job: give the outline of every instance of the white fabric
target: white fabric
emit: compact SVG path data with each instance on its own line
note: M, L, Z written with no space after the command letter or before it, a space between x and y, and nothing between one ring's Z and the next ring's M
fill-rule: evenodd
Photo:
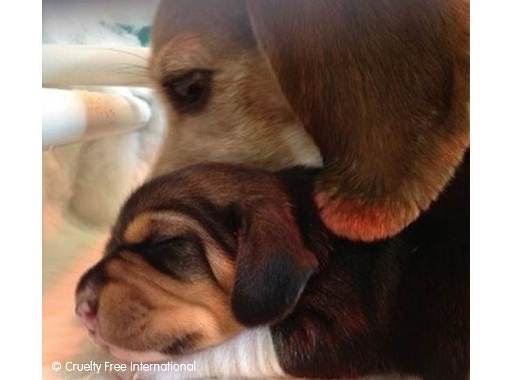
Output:
M114 359L93 344L74 316L74 290L79 276L100 257L105 238L121 204L131 191L145 179L156 156L163 134L165 124L151 92L143 89L115 88L88 88L115 94L135 95L144 99L151 105L153 117L145 128L133 133L55 148L43 153L43 352L44 378L84 378L89 374L85 371L69 372L63 370L53 371L51 366L56 360L63 365L67 362L85 363L91 360L99 362ZM43 42L125 46L138 46L139 42L136 36L118 27L118 23L139 27L150 24L157 1L78 1L44 0L43 5Z

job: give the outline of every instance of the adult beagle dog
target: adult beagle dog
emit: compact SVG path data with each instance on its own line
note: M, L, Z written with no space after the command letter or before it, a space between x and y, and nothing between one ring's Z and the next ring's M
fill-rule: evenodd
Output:
M164 174L187 165L206 161L238 163L273 170L299 165L325 167L316 180L314 196L325 224L339 236L360 241L371 241L395 235L427 209L448 183L469 145L469 2L463 0L162 0L155 19L152 36L153 55L150 66L151 75L169 115L170 127L154 176Z
M375 242L355 242L338 236L322 222L314 196L314 177L320 175L320 169L294 168L274 173L226 164L205 164L189 167L152 180L133 193L121 210L102 259L81 278L76 292L76 311L97 342L120 358L128 360L170 360L183 363L195 361L196 372L184 374L190 377L254 377L261 378L287 375L314 378L356 378L361 376L386 374L415 375L427 379L463 380L469 377L469 173L467 156L438 200L413 223L393 237ZM156 375L167 379L174 374L165 373Z

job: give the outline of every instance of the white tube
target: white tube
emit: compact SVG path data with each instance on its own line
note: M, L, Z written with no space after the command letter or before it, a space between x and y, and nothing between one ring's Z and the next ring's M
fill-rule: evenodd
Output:
M97 92L74 90L42 89L43 101L42 128L42 140L44 149L52 146L66 144L78 141L94 139L115 134L127 132L143 127L149 120L151 116L151 109L145 101L133 96L125 96L106 94Z
M150 82L147 70L150 53L150 48L132 47L112 47L88 45L73 45L45 44L42 48L42 83L44 87L58 87L88 85L96 85L105 86L109 85L130 86L148 86Z

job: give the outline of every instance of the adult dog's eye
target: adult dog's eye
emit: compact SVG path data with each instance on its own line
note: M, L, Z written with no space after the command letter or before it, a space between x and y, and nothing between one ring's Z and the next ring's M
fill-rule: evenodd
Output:
M209 99L211 92L212 73L210 70L202 69L195 69L179 75L172 76L163 83L163 86L176 110L181 113L191 113L201 111L204 107Z

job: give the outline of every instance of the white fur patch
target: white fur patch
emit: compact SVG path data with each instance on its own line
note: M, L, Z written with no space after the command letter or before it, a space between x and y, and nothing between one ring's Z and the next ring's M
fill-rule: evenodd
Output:
M300 125L296 128L287 128L282 130L281 134L281 138L285 141L286 145L291 151L294 157L296 157L297 164L312 167L322 167L323 163L321 155L319 150L311 138Z
M167 360L173 363L194 363L195 370L186 372L176 371L146 373L140 372L136 373L133 378L141 380L163 380L188 378L192 379L203 378L208 379L213 377L222 378L269 378L284 377L285 375L279 364L274 348L270 330L267 326L262 328L253 329L243 332L236 337L218 346L189 355L174 357Z

